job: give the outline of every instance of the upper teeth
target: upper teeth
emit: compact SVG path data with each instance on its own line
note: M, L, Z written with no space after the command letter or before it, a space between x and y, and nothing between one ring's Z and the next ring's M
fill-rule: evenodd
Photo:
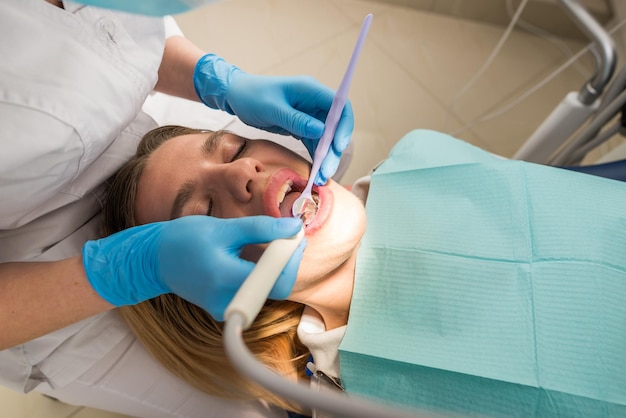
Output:
M292 180L288 180L284 185L279 188L277 195L277 205L279 206L283 201L286 195L290 192L291 192L293 183Z

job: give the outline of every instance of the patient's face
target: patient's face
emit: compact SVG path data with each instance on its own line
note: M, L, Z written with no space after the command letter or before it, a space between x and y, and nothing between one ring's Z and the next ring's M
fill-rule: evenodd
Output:
M273 142L264 140L251 140L222 131L178 136L166 141L151 154L138 184L136 210L137 221L142 224L192 215L207 215L223 218L263 215L278 217L290 217L292 204L306 185L310 170L310 164L295 153ZM363 206L357 198L343 187L331 180L326 185L312 190L319 198L319 212L306 230L307 245L294 290L323 279L354 253L365 229L365 214ZM261 246L247 247L242 256L256 261L261 251Z

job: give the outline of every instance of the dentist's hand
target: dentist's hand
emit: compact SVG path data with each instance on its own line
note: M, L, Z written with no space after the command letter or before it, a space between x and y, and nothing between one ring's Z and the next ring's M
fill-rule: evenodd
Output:
M167 293L174 293L208 311L216 320L223 321L224 311L245 279L256 265L239 257L242 247L249 244L266 243L276 239L294 236L302 227L301 221L294 218L276 218L261 216L230 219L221 219L204 216L188 216L169 221L149 224L128 229L103 239L87 242L83 248L83 263L89 282L100 296L115 306L131 305ZM276 299L284 299L291 293L304 248L304 241L290 259L269 296Z
M215 55L207 54L201 58L196 65L194 75L194 85L196 92L203 103L212 108L220 109L237 116L246 124L275 133L292 135L303 142L312 157L324 129L324 123L336 92L308 76L281 77L252 75L244 72ZM349 143L354 125L354 118L351 104L348 100L344 108L330 149L321 167L315 183L321 185L334 175L338 167L341 156Z

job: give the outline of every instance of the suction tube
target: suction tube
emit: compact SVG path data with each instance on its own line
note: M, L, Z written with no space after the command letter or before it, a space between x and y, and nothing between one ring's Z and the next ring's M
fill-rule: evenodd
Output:
M243 342L242 337L243 325L246 321L245 316L237 312L229 316L225 324L224 337L224 343L226 351L235 367L239 372L277 394L287 399L291 399L304 407L331 413L343 418L445 418L428 412L420 413L398 409L380 404L364 398L349 396L342 392L326 391L315 391L305 384L290 381L270 370L262 364L252 355Z
M582 88L579 93L579 99L583 104L588 105L592 104L601 94L609 82L615 70L617 57L616 56L614 42L608 34L590 14L579 4L574 0L559 0L566 11L575 22L594 43L594 55L597 65L596 72L588 82Z
M260 311L278 277L304 237L304 227L297 235L291 238L275 240L266 249L252 272L248 277L227 308L225 314L224 344L226 352L235 368L244 375L284 398L293 400L304 407L329 412L345 418L444 418L441 416L428 413L418 414L414 411L402 410L379 404L364 398L350 397L340 392L325 391L321 392L315 391L307 385L290 381L274 372L258 361L247 348L242 338L242 332L250 326Z

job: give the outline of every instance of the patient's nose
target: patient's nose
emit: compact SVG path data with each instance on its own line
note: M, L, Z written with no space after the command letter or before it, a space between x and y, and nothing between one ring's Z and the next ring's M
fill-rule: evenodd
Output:
M235 199L242 202L248 202L252 197L262 178L263 166L258 160L251 158L241 158L225 165L223 182Z

